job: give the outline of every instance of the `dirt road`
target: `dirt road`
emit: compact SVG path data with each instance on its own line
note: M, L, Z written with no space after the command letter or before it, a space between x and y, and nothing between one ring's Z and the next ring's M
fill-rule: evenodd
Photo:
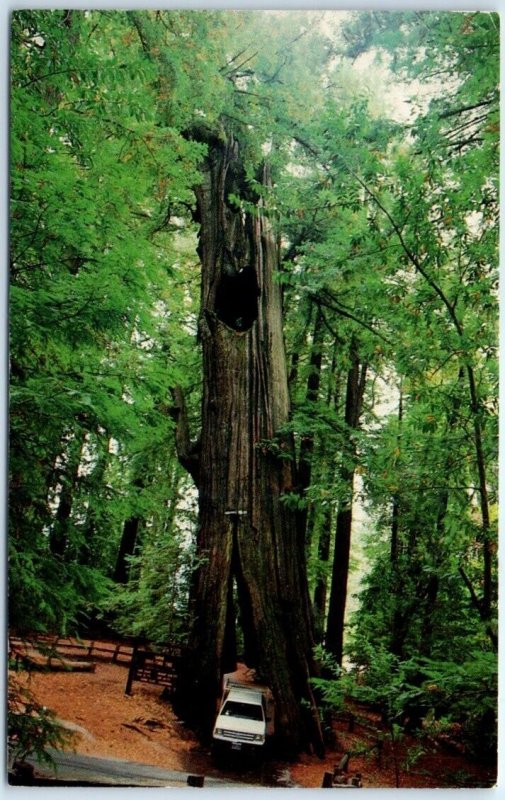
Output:
M27 759L34 766L36 778L51 779L68 783L104 786L151 787L186 787L192 783L192 778L202 777L180 771L164 769L126 760L93 757L80 754L51 750L50 753L57 766L56 776L50 767L42 766L33 760ZM230 780L204 776L204 786L211 788L253 788L252 784L248 784Z

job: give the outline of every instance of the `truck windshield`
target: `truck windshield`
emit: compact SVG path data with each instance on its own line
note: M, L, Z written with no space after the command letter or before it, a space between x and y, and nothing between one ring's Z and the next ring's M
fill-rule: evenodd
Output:
M226 702L223 708L222 715L236 717L258 721L263 721L263 710L261 705L257 705L236 701L231 701Z

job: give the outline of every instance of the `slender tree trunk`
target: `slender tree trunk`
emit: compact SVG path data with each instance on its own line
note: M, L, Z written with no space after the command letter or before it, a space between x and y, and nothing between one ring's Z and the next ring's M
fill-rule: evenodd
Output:
M327 586L328 582L327 575L321 571L317 579L314 591L314 609L316 638L319 643L323 640L326 615L327 593ZM321 564L325 565L330 561L331 539L331 531L333 512L332 504L328 504L325 509L319 535L318 550L318 557Z
M336 663L342 665L344 626L351 542L352 512L352 501L349 497L345 502L345 506L338 511L337 516L335 544L331 589L325 643L326 649L334 656ZM352 470L343 470L341 476L347 487L347 491L352 497L354 474Z
M470 403L472 412L474 431L474 438L478 477L482 526L481 541L482 539L484 565L483 572L483 591L480 603L480 614L483 621L487 623L491 619L493 596L493 579L492 575L493 557L493 545L491 539L491 531L489 505L486 471L486 462L484 452L482 428L481 423L482 407L479 401L474 371L469 364L467 370L470 394Z
M306 402L308 406L317 403L320 394L323 338L323 316L320 308L318 306L314 324L306 391ZM297 488L302 498L306 495L307 491L310 487L312 478L312 458L314 450L314 434L310 432L303 435L301 440L298 463L298 469ZM299 532L308 547L310 542L309 535L309 510L306 504L298 513Z
M74 493L77 482L83 444L83 438L77 435L71 438L62 457L64 464L61 469L59 477L61 484L61 489L54 522L49 533L49 545L52 555L64 557L71 537L69 529Z
M133 556L141 522L139 517L135 516L128 519L124 522L120 545L114 571L114 582L122 584L128 584L130 569L129 559Z
M402 653L405 634L405 616L402 610L401 596L404 585L404 578L399 561L401 548L400 533L401 512L399 495L396 491L392 498L391 532L390 555L392 584L391 589L395 597L395 601L391 624L391 630L390 649L392 653L400 657ZM399 461L401 457L401 432L403 420L403 394L402 387L400 384L400 390L398 412L398 426L399 430L397 438L398 458L397 464L399 469Z
M399 499L397 494L394 494L392 500L391 534L390 557L393 570L398 560L399 550L399 532L400 516ZM401 436L401 430L403 419L403 395L401 385L400 390L398 413L398 418L399 432L397 438L398 451L400 454Z
M328 565L330 560L332 540L331 530L333 522L334 508L329 502L325 508L319 534L318 551L318 556L321 567L316 583L314 593L314 607L316 638L319 643L324 640L328 589ZM326 401L328 406L338 410L344 381L342 373L337 370L338 355L340 351L340 342L336 339L334 343L329 384L328 382ZM327 473L331 474L332 467L328 464L326 468Z
M243 213L227 201L230 193L244 196L245 183L236 142L210 141L208 156L202 171L202 183L196 190L201 227L199 248L202 265L202 291L200 333L203 348L204 382L199 480L199 528L197 544L198 567L192 594L193 624L189 640L189 656L181 681L179 701L188 719L199 724L207 734L211 731L224 672L235 667L233 649L235 618L231 611L233 582L236 586L249 664L272 689L276 705L275 728L277 743L290 756L306 745L322 748L321 730L309 679L314 674L312 618L307 585L304 543L297 528L296 516L281 499L294 488L292 444L280 431L290 416L282 325L281 292L274 275L278 265L278 252L264 215Z
M470 580L463 567L458 570L470 594L474 606L484 624L494 650L498 651L498 635L492 624L492 606L494 598L493 573L493 565L495 545L492 541L486 471L486 462L484 453L483 436L481 421L482 408L478 396L474 372L471 366L467 365L467 372L474 431L474 439L479 487L480 506L482 526L481 531L481 539L483 551L482 595L479 599Z
M306 299L300 308L299 311L305 321L303 328L299 331L292 346L292 351L290 361L290 365L288 377L288 386L292 397L297 385L299 371L300 353L306 345L312 321L312 314L314 309L314 305L311 301Z
M142 521L138 515L133 515L124 522L113 578L116 583L124 584L128 583L130 568L129 560L134 554L139 531ZM142 490L145 485L145 478L138 478L132 483L136 490Z
M86 519L82 538L80 544L78 559L79 563L85 566L92 566L96 564L98 559L102 557L102 544L99 532L102 524L101 515L97 510L96 500L98 499L98 508L101 504L100 500L105 489L105 479L106 471L110 461L109 448L110 441L108 437L104 439L98 431L95 440L99 443L95 452L95 462L91 473L82 479L82 487L89 500L86 511ZM106 571L111 574L113 565L111 563Z
M325 643L326 648L334 657L338 664L342 664L344 628L351 544L352 514L356 450L355 445L351 438L348 450L344 452L341 470L341 480L346 489L346 493L340 505L337 515L335 545L330 598ZM350 432L357 429L361 412L366 379L367 365L361 364L354 341L351 345L351 367L348 372L345 413L346 426Z

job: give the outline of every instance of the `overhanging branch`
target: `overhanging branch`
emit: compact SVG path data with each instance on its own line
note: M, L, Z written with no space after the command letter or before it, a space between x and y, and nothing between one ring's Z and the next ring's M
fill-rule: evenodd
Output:
M172 389L173 404L170 413L176 424L176 449L178 458L180 463L192 477L197 487L199 486L200 466L200 440L192 441L190 436L186 404L183 390L179 385Z
M470 594L472 604L479 614L481 621L485 624L487 633L496 652L498 648L498 638L496 634L492 629L489 620L486 607L486 603L480 600L477 595L470 579L461 565L458 570Z
M391 346L392 342L388 338L370 324L356 316L350 311L344 307L334 298L330 296L330 299L320 295L312 294L312 292L309 296L312 301L319 306L322 305L338 314L351 320L368 330L374 335L378 337L387 344Z

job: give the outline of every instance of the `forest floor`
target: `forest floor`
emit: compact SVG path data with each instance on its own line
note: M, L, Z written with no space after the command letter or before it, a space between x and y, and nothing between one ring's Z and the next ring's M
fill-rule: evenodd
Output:
M52 710L68 729L74 731L75 739L69 748L80 754L128 760L166 769L243 781L264 786L321 788L324 772L331 772L345 753L351 751L349 775L361 772L363 787L396 787L411 788L486 787L494 784L493 771L448 748L448 744L422 741L407 736L393 749L378 715L362 708L356 710L354 729L350 733L348 719L334 722L334 746L322 761L314 755L303 754L294 762L267 761L261 765L249 765L230 761L226 769L213 763L210 750L201 745L194 734L175 715L169 702L162 699L160 686L134 682L131 697L124 694L128 670L123 665L98 662L95 672L46 672L16 673L16 677L26 681L39 702ZM378 735L384 738L380 761L376 750L372 749ZM407 770L409 757L416 749L420 750L418 758ZM368 748L369 753L355 754Z

